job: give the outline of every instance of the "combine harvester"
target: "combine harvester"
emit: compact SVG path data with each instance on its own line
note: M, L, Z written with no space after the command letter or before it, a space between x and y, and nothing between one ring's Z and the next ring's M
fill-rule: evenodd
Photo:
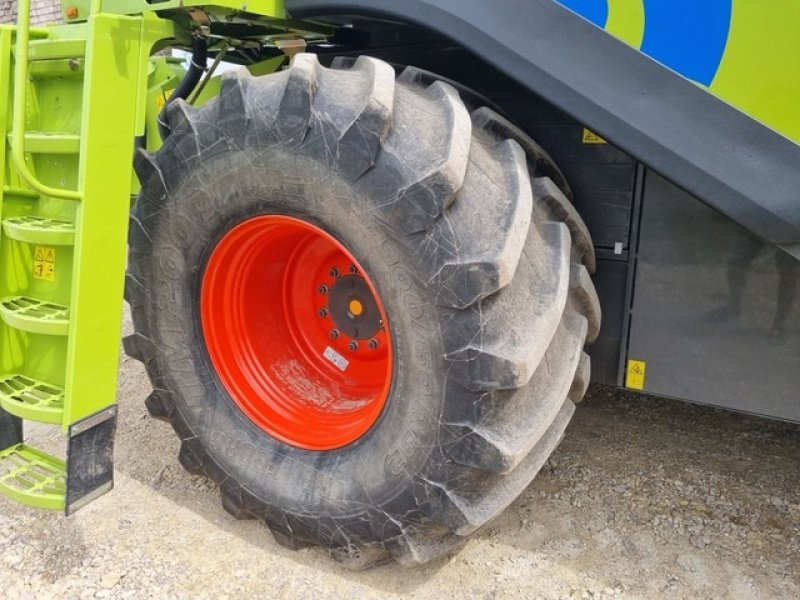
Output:
M522 493L556 446L591 380L788 420L800 421L800 267L800 35L800 4L794 0L561 0L349 0L75 1L63 5L64 25L30 28L30 0L20 0L18 25L0 27L0 84L8 97L0 112L6 143L0 146L0 492L21 503L71 513L112 488L120 322L125 294L136 330L124 343L127 354L144 362L154 390L145 402L153 417L170 421L181 440L180 463L219 482L223 507L236 517L262 519L284 545L321 544L350 568L362 568L392 558L407 564L423 563L453 549ZM23 420L59 425L68 438L65 462L24 443ZM190 52L188 66L159 52L168 48ZM241 67L215 76L221 63Z

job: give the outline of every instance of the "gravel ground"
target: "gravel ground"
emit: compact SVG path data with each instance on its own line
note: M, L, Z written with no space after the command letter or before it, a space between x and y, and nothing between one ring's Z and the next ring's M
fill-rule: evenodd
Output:
M263 526L253 521L237 522L221 509L213 484L183 472L176 459L178 447L170 426L148 418L142 402L150 388L139 364L123 357L119 390L120 414L116 458L116 490L70 518L31 510L0 499L0 580L5 598L243 598L466 598L800 598L800 427L596 387L578 410L564 440L538 478L505 513L477 534L461 552L414 571L390 564L361 574L344 571L318 548L292 552L277 545ZM58 432L46 427L30 427L29 440L56 452L64 444Z

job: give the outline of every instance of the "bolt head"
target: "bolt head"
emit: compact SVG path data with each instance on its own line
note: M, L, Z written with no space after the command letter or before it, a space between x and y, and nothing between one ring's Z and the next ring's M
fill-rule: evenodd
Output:
M358 343L354 341L351 341L348 346L349 350L354 352L358 350Z
M339 270L335 267L333 267L329 272L330 277L334 279L340 278L340 274Z
M378 340L373 338L374 339L370 339L368 343L368 347L373 350L377 349L380 345Z
M319 286L318 291L320 295L324 295L328 293L329 289L327 285L323 284Z
M326 318L328 314L328 311L324 308L320 308L318 311L318 316L321 318Z
M349 268L349 273L352 274L357 274L358 270L356 266L355 265L351 265Z
M329 332L329 337L334 340L338 338L340 334L338 330L334 329Z

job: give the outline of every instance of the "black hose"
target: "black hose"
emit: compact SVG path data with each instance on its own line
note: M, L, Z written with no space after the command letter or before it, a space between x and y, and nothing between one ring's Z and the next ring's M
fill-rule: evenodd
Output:
M172 94L159 114L157 121L160 135L163 141L169 135L170 129L166 117L166 110L170 103L178 99L186 99L195 88L201 79L205 71L207 63L208 51L206 40L199 37L193 37L192 44L192 53L189 68L181 81Z

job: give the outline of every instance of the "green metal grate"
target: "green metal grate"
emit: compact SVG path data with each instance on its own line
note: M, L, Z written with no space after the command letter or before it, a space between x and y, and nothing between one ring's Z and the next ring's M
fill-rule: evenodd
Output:
M24 331L49 335L67 335L69 326L69 307L58 304L22 296L0 300L0 314L6 322L11 326Z
M64 462L43 452L23 444L18 444L0 452L0 493L20 503L39 508L59 510L64 508L66 495L65 472L66 471Z
M0 406L7 412L24 419L53 424L61 424L63 419L64 393L63 389L19 374L0 377Z
M65 246L74 244L75 234L75 228L72 222L35 216L24 216L5 219L3 223L4 231L9 238L26 243L48 245Z

